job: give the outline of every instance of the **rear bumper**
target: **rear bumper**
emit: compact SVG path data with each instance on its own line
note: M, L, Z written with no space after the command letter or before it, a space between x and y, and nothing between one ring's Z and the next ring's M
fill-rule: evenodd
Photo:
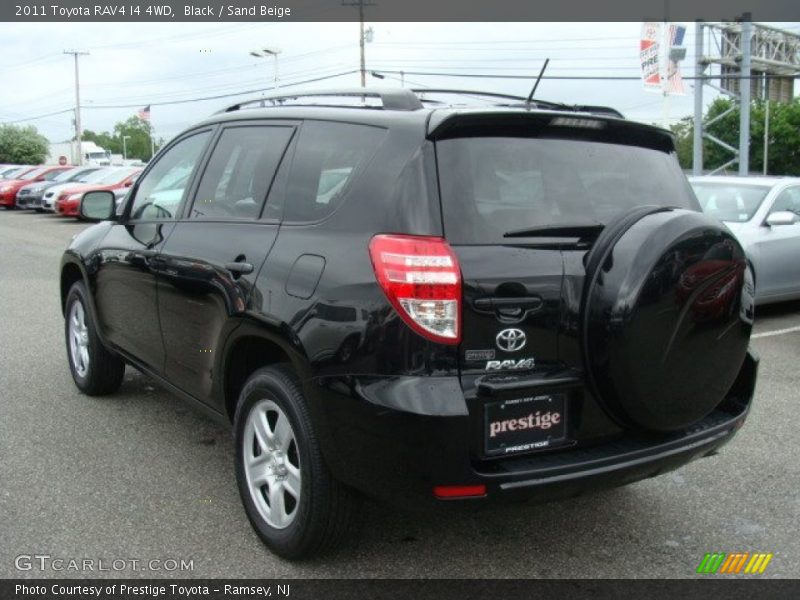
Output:
M470 416L463 395L458 399L449 395L457 378L408 378L398 380L402 393L388 394L395 387L391 383L382 385L383 397L365 385L351 383L345 388L342 382L307 382L306 391L312 400L312 412L318 427L326 459L337 478L378 499L405 507L425 508L455 501L437 499L432 491L435 486L485 486L486 496L468 499L469 503L509 499L531 499L542 501L574 496L593 490L627 484L675 469L693 460L713 453L733 438L745 421L752 400L759 358L749 352L734 387L716 410L684 431L660 435L623 433L601 442L496 459L485 459L475 454L473 440L475 419ZM410 381L420 379L420 388Z

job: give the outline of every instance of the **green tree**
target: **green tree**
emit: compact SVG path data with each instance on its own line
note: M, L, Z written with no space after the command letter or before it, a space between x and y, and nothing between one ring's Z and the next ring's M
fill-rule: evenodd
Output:
M800 175L800 99L795 99L792 103L782 104L771 102L769 106L770 112L768 162L768 173L776 175ZM719 116L732 107L731 111L707 128L707 132L731 146L738 148L739 142L739 110L729 98L718 98L710 105L705 117L707 121ZM754 101L751 106L749 162L751 171L762 172L764 161L763 141L765 122L766 104L762 101ZM679 160L682 168L690 168L692 164L692 151L693 126L691 117L687 117L671 127L675 134ZM732 153L707 139L704 142L704 169L717 168L732 158ZM732 165L731 170L736 170L736 166Z
M144 161L151 159L151 141L152 129L150 123L142 120L135 115L125 121L119 122L114 126L114 136L119 142L119 153L122 153L122 142L123 136L130 136L126 143L128 158L137 158Z
M2 124L0 128L0 163L25 164L42 164L47 157L49 144L47 139L39 133L35 127L29 126L22 127L11 124Z
M693 159L693 123L692 117L685 117L678 122L670 126L671 131L675 135L676 147L679 163L683 169L687 169L691 168Z

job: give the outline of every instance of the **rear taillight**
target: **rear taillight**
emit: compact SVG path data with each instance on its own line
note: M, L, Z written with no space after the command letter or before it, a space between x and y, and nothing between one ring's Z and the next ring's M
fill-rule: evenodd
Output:
M456 256L447 242L443 238L399 235L376 235L370 242L369 250L376 277L388 299L406 323L415 331L427 339L444 344L459 344L461 335L461 275Z

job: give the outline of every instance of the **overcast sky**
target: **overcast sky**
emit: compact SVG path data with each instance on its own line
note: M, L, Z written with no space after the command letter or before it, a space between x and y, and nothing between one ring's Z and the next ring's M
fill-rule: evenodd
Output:
M354 23L104 23L1 23L0 33L0 120L7 122L68 110L74 106L73 59L62 50L75 48L91 52L80 60L83 129L105 132L149 103L156 135L169 138L196 121L225 106L258 94L172 105L159 103L272 87L273 58L253 58L248 52L264 47L279 48L279 82L284 85L359 69L358 22ZM528 79L512 80L406 75L406 86L477 89L527 95L545 57L551 59L547 74L566 76L639 76L638 45L641 23L368 23L374 32L366 51L368 70L414 71L527 75ZM619 109L631 119L661 123L664 113L662 96L644 91L640 81L545 80L540 84L536 97L571 103L605 104ZM63 141L73 136L71 111L24 121L34 125L52 141ZM672 121L693 113L692 82L687 82L687 96L669 98L668 113ZM358 86L360 76L356 73L288 89L293 90ZM684 74L693 74L694 27L690 24L685 43L689 50ZM368 86L400 86L399 75L381 81L368 76ZM710 88L706 88L706 103L713 98ZM800 32L798 24L788 24L789 29ZM122 109L102 107L131 105Z

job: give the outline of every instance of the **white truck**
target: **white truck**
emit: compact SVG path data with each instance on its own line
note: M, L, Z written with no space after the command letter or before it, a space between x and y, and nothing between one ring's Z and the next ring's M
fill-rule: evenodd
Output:
M67 142L50 143L46 164L50 165L65 164L70 164L75 165L79 164L79 156L77 142L73 141L65 141ZM87 166L91 165L98 166L109 166L111 163L111 153L107 150L90 141L81 141L81 153L83 157L82 165Z

